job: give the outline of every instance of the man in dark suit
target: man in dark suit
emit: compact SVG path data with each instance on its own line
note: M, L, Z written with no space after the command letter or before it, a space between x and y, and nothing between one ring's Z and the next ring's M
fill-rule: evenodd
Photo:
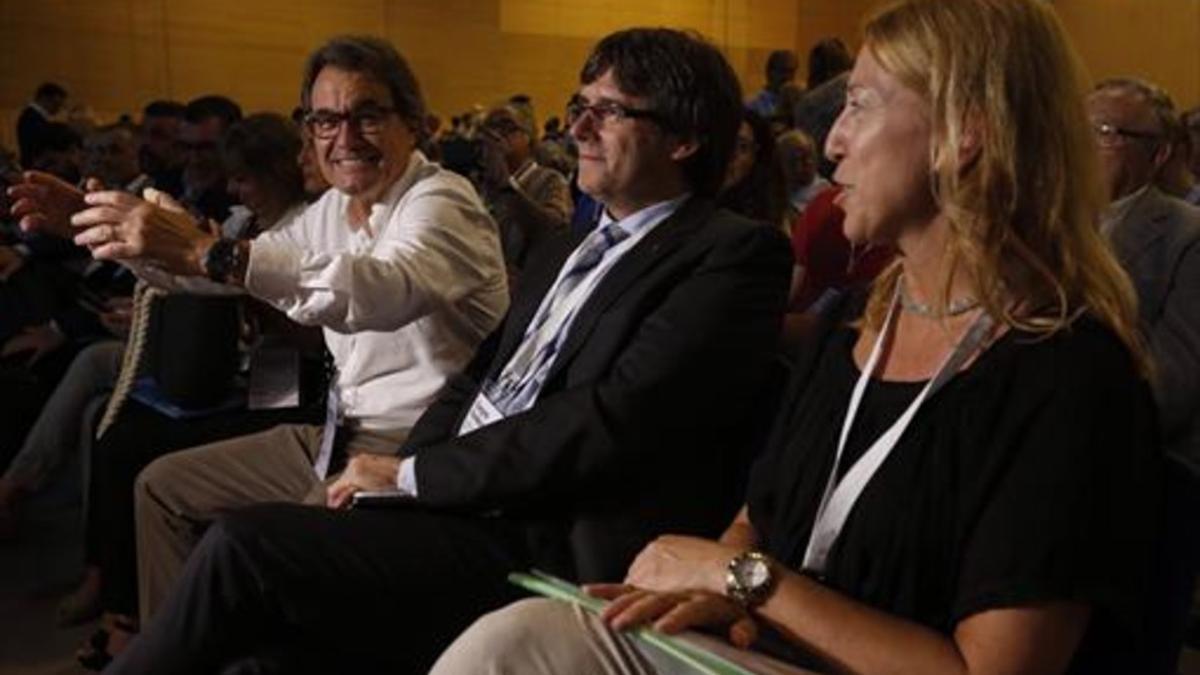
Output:
M332 661L309 658L286 666L423 673L447 643L475 617L515 597L505 573L535 565L580 580L618 579L639 549L661 531L712 532L730 515L752 409L771 360L788 284L790 257L781 232L712 207L740 122L740 91L732 70L715 47L678 30L635 30L616 33L600 42L581 71L582 88L570 104L569 120L580 149L579 186L606 206L597 229L581 240L548 247L531 261L506 321L415 425L400 457L357 455L328 491L329 508L267 505L234 512L211 527L190 559L174 592L138 639L113 663L110 673L203 672L256 652L263 641L297 642L337 653ZM411 497L404 508L341 510L357 491L400 489Z
M52 119L62 107L67 97L66 89L57 84L49 82L40 85L35 92L34 98L19 115L17 123L17 134L21 165L26 168L31 168L45 142L45 138Z
M1200 538L1194 525L1200 513L1200 209L1164 193L1155 184L1174 150L1170 140L1183 132L1172 101L1165 91L1149 83L1132 79L1113 79L1099 83L1087 101L1111 203L1102 225L1137 292L1141 329L1156 366L1152 382L1159 413L1159 431L1167 460L1166 519L1166 547L1155 593L1166 601L1150 614L1156 624L1145 634L1156 636L1156 662L1147 664L1146 672L1174 672L1200 560Z

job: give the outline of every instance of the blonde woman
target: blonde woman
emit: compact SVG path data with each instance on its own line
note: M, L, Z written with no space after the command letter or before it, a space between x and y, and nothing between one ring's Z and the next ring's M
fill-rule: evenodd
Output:
M590 593L611 601L598 619L548 600L527 600L482 618L445 653L434 672L586 673L687 671L623 636L621 630L647 623L668 632L700 627L792 665L852 673L1056 673L1137 672L1138 622L1154 523L1157 470L1145 361L1135 336L1133 291L1094 227L1101 199L1076 59L1051 9L1036 0L907 0L881 10L868 21L843 110L826 145L835 161L847 236L853 241L895 246L900 256L864 297L844 303L842 317L820 339L812 367L802 369L780 413L771 443L752 474L746 506L718 541L668 535L652 543L634 560L624 584L589 586Z

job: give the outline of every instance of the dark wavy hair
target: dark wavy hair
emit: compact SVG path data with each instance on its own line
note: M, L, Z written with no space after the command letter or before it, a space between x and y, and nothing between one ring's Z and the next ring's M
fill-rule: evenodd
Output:
M303 145L300 135L294 124L282 116L274 113L258 113L247 117L232 126L222 139L221 146L222 160L228 172L232 175L244 173L260 179L272 189L286 197L286 203L293 204L304 200L303 177L297 158Z
M714 197L718 192L731 157L741 116L741 90L737 77L720 51L697 34L664 28L634 28L610 34L598 43L581 70L580 81L586 85L598 79L610 70L620 90L626 94L643 98L659 117L659 123L665 130L682 138L697 141L700 148L682 164L685 179L695 194Z
M346 35L332 38L309 56L305 66L301 94L301 105L306 110L311 109L311 98L312 88L321 70L328 66L352 72L363 73L385 84L388 88L397 114L419 138L424 132L425 106L417 79L403 57L389 42L380 38L357 35Z
M756 145L754 160L750 170L741 180L722 192L718 198L718 205L745 216L779 226L783 221L787 197L781 169L776 158L776 142L768 121L750 109L744 107L741 119L751 127Z

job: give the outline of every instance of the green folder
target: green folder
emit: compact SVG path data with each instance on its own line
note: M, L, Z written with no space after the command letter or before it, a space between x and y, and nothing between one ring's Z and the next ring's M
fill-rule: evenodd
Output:
M691 643L649 628L641 628L629 632L633 637L646 643L693 668L696 672L706 675L754 675L754 673L724 658ZM512 573L507 577L510 582L540 595L578 605L593 613L599 612L605 604L603 600L589 596L578 586L538 570L531 570L530 574Z

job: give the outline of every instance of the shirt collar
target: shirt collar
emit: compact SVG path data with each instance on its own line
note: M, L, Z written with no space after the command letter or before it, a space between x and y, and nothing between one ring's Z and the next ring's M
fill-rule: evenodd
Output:
M381 228L396 205L408 190L416 181L420 168L428 162L420 151L414 150L410 156L405 171L388 189L380 200L372 204L368 218L368 229L363 233L373 240L380 233Z
M28 106L32 108L36 111L46 119L48 120L52 118L52 115L43 107L35 101L30 101Z
M612 217L608 210L604 208L597 227L604 227L612 223L632 236L645 229L653 226L672 215L685 201L691 197L691 193L685 193L677 197L652 204L637 211L618 221Z

